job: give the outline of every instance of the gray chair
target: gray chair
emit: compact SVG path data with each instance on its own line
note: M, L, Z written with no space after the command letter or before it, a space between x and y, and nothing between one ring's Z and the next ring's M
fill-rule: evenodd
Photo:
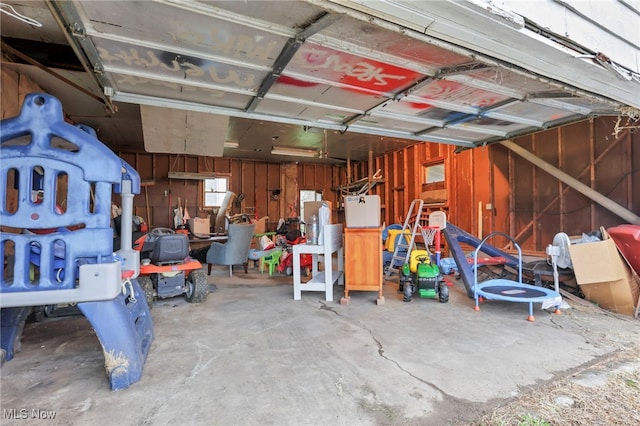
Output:
M208 273L211 274L211 264L222 265L229 265L229 276L232 276L233 265L243 265L246 274L248 271L248 259L251 242L254 234L255 227L255 223L241 223L237 224L229 224L228 229L228 239L225 243L213 242L206 254L206 261L208 265Z

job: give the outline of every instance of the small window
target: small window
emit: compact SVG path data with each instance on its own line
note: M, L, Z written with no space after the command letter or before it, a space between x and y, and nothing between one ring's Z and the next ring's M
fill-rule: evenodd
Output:
M446 168L443 160L438 160L423 164L421 177L422 181L422 191L419 197L427 204L441 204L446 203L448 198L446 176Z
M211 179L204 179L204 186L203 184L204 192L204 207L220 207L222 204L226 194L229 189L229 177L218 177Z
M423 191L425 190L446 189L445 174L445 166L444 162L439 162L437 163L427 164L423 166L423 182L422 180Z

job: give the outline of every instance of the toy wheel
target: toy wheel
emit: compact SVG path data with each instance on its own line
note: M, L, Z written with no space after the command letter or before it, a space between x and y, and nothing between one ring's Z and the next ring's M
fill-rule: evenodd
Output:
M386 277L388 273L389 268L391 264L390 262L385 262L383 265L383 275Z
M302 268L302 275L305 277L309 277L311 274L311 268L308 266L306 266Z
M185 282L185 292L184 296L187 302L192 303L199 303L205 300L209 292L207 277L203 271L199 270L195 270L190 273Z
M138 282L143 292L148 305L151 310L154 299L155 293L152 281L150 277L146 276L139 276Z
M287 266L285 269L285 273L287 276L291 276L293 274L293 270L292 266Z
M439 302L444 303L448 302L449 298L449 289L445 281L440 281L438 285Z
M412 284L410 283L405 283L403 287L404 296L403 299L404 302L410 302L412 299Z

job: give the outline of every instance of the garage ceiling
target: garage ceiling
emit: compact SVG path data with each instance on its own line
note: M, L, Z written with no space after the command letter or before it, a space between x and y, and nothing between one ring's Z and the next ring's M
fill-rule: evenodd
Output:
M614 47L623 40L635 61L613 61L605 53L587 47L509 11L502 10L485 1L182 1L127 1L3 2L44 23L40 29L2 16L2 37L71 44L88 73L65 71L66 75L102 98L107 109L95 117L85 113L84 123L97 127L101 139L111 145L141 146L144 135L154 134L154 145L176 153L224 152L225 156L280 161L292 158L275 157L269 154L273 145L314 150L318 156L298 161L363 160L419 142L436 142L471 148L602 115L615 115L640 107L639 40L618 35ZM146 106L144 115L137 110L122 119L136 122L129 134L117 140L108 134L121 113L112 111L125 104ZM187 111L197 113L187 126L201 127L176 134L162 128L163 123L176 123ZM227 132L207 131L207 114L230 117ZM620 24L638 22L638 10L621 1L625 13ZM207 149L180 138L195 133ZM41 75L40 85L53 84L51 75ZM222 148L225 142L238 142L238 148Z

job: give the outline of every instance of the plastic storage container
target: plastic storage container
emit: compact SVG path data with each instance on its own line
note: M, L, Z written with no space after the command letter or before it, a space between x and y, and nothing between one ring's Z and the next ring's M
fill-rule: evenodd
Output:
M317 215L313 214L310 218L309 228L307 232L307 242L313 245L317 245L318 243L318 219Z

